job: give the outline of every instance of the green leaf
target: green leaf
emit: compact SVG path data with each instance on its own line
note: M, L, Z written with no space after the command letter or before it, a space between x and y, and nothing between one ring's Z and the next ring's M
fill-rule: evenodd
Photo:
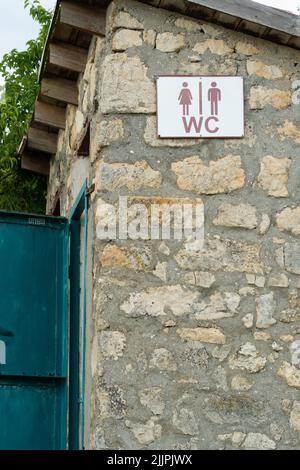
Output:
M0 73L5 81L4 87L0 87L0 209L41 213L45 211L46 177L29 174L20 170L20 164L17 154L17 150L23 136L27 131L32 115L36 98L39 90L38 79L38 73L43 50L52 14L42 6L38 0L24 0L24 7L28 10L31 17L40 24L40 31L37 38L28 41L24 52L13 49L5 55L0 63Z

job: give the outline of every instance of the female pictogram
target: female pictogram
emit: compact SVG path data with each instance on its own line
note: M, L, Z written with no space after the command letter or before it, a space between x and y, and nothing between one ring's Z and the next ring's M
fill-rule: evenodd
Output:
M217 85L216 81L211 83L211 87L208 91L208 99L211 104L211 115L213 116L217 116L219 111L218 108L218 104L220 100L221 102L221 91L218 87L217 89Z
M180 105L182 105L182 113L185 117L186 114L188 117L189 113L189 107L192 103L193 98L191 92L188 87L188 83L184 81L182 85L183 87L178 98Z

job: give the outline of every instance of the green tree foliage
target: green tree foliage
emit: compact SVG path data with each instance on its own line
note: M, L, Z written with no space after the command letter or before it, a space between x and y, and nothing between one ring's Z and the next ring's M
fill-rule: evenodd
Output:
M44 45L52 13L44 9L38 0L24 0L24 7L28 9L30 16L40 24L41 28L37 39L28 41L24 51L18 51L14 49L4 56L0 64L0 73L4 77L5 83L4 89L0 90L0 209L44 213L45 205L46 177L33 175L20 170L20 164L17 154L17 150L23 136L27 131L32 116L35 100L38 93L38 73Z

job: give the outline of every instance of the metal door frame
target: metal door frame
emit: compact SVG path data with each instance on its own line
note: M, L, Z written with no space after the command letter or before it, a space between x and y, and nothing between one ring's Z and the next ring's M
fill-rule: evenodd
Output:
M70 212L69 220L70 228L70 252L69 267L70 289L70 313L69 336L69 449L73 450L84 449L84 444L85 400L84 401L85 381L85 365L86 343L86 284L87 262L88 219L88 198L87 193L88 185L86 180L82 187ZM81 243L80 236L80 219L84 213L84 255L82 295L83 294L82 313L80 307L80 247ZM81 378L79 369L80 359L80 354L82 357L82 371ZM80 335L80 323L82 320L82 335Z

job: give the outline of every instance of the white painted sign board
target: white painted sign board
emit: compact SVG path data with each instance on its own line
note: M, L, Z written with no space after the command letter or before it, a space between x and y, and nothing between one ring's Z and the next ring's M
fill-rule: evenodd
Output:
M244 136L244 100L243 77L215 76L159 76L157 80L157 130L159 138L193 138L197 137L206 138L240 138Z

